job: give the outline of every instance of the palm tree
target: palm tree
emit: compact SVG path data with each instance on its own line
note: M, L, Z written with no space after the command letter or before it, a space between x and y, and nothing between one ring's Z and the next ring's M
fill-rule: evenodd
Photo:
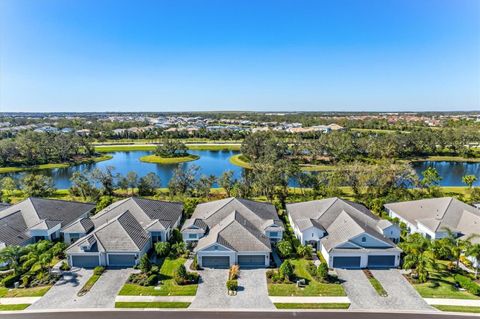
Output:
M430 255L428 251L424 251L419 254L409 254L405 256L404 260L403 269L412 269L412 273L416 274L420 283L422 283L427 281L429 274L429 268L435 268L436 266L435 261L428 255Z
M462 177L462 179L463 183L467 184L470 189L472 188L474 182L477 181L477 177L474 175L466 175Z
M475 258L476 263L475 270L475 276L477 279L478 275L478 271L480 267L480 243L476 243L478 244L473 244L469 246L466 252L466 255L471 257Z
M18 246L9 246L0 251L0 263L7 263L10 267L10 268L14 270L15 274L17 273L20 259L23 253L23 251L22 247Z

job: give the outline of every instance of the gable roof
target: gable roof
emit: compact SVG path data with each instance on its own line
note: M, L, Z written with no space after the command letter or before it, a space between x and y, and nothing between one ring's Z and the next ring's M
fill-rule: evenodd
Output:
M287 211L291 217L294 224L302 231L311 227L315 227L323 231L326 231L327 235L321 239L322 244L328 251L356 237L361 234L366 233L384 242L392 247L396 247L394 243L379 232L393 225L390 221L381 220L363 205L335 197L326 199L291 204L287 204Z
M47 230L60 224L60 228L66 226L73 222L81 216L92 210L95 206L94 204L71 201L56 200L30 197L16 204L0 210L0 241L8 245L21 245L31 237L27 234L28 229Z
M474 234L480 234L480 210L461 201L455 198L449 197L434 198L411 201L393 203L385 204L384 207L392 211L414 225L419 223L423 225L433 232L438 232L446 228L467 236ZM472 241L480 241L478 238Z

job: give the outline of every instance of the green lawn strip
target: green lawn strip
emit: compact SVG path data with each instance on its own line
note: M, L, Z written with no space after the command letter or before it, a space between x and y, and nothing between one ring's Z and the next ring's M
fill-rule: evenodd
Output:
M198 150L219 151L239 151L241 146L241 144L234 144L214 145L207 144L201 145L192 145L186 144L187 148L191 150Z
M190 306L190 302L116 302L115 304L115 308L187 308Z
M165 164L173 164L186 162L198 160L200 157L196 155L192 155L188 154L190 155L180 157L176 157L168 158L162 157L155 155L150 155L144 156L140 158L140 161L148 163Z
M238 155L233 155L229 160L231 164L245 168L250 169L252 168L248 160L245 156L241 154L236 154ZM302 171L326 171L335 169L335 166L331 165L323 165L305 164L301 164L300 167Z
M86 163L99 162L111 159L113 157L110 155L101 155L103 156L94 157L81 160L73 162L63 163L53 163L36 165L32 166L18 167L0 167L0 174L4 173L8 173L26 171L44 170L49 169L62 168L66 168L72 166Z
M277 309L348 309L350 305L350 303L274 303Z
M18 311L26 309L31 304L0 304L0 311Z
M449 312L456 312L475 313L480 313L480 307L464 306L441 305L440 305L434 305L432 306L439 310Z
M251 169L251 166L246 158L242 154L238 154L233 156L229 158L229 161L230 163L244 168Z
M369 278L369 280L371 284L378 294L379 295L383 297L389 296L381 284L377 279L373 277L374 278Z
M420 158L416 158L410 161L414 162L433 161L457 162L469 162L473 163L480 162L480 158L477 157L467 158L459 156L427 156L429 157Z
M305 288L300 288L294 283L281 284L269 283L268 286L269 295L272 296L344 296L346 295L342 286L336 283L322 283L317 281L313 278L311 276L306 269L308 261L304 259L291 260L291 262L295 267L295 274L297 278L304 278L309 283Z
M162 284L160 289L157 289L153 286L142 286L134 284L125 284L120 291L118 295L127 295L150 296L195 296L198 286L197 284L187 285L177 285L174 280L173 277L174 270L181 264L185 262L185 258L180 258L174 259L166 258L162 265L160 272Z
M82 296L89 292L90 290L98 280L101 276L102 275L93 274L84 285L77 294L78 296Z
M53 286L49 285L48 286L44 286L29 288L18 288L10 289L2 287L0 289L0 297L10 298L17 297L40 297L46 294L48 290Z

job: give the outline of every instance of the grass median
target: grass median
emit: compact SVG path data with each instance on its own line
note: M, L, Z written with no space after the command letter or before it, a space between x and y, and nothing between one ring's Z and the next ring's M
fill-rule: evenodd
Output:
M160 164L174 164L188 162L198 160L200 157L196 155L192 155L190 154L186 156L172 157L168 158L155 155L149 155L141 157L140 160L142 162Z
M187 308L190 306L190 302L116 302L115 304L115 308Z
M350 303L274 303L275 307L278 309L347 309L350 307Z

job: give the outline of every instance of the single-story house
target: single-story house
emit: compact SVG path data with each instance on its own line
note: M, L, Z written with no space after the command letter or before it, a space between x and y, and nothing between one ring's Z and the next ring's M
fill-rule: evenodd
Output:
M467 238L473 235L472 243L480 243L480 224L480 209L469 205L455 198L449 197L443 197L393 203L383 205L391 218L398 218L401 222L406 223L409 233L421 233L424 237L432 239L441 239L448 235L447 228L453 232L458 237ZM478 261L472 260L476 265Z
M30 197L12 206L2 206L0 213L0 248L10 245L26 245L43 239L54 240L63 238L67 244L71 242L68 233L70 226L78 221L88 217L95 207L93 203L83 203L79 202L48 199Z
M79 239L67 248L66 252L70 265L80 267L111 266L135 266L140 259L152 246L155 242L168 240L173 229L179 226L183 210L183 203L169 202L132 197L112 204L90 218L90 221L93 225L93 231ZM80 220L77 224L71 227L82 229L89 226L88 222Z
M278 216L275 208L272 204L259 202L238 198L228 198L221 200L200 204L196 208L191 218L186 221L181 229L182 235L185 241L196 244L194 251L197 256L198 263L201 267L226 268L234 264L238 264L242 267L264 267L270 264L271 243L282 239L284 227Z
M400 237L400 230L398 226L388 221L379 218L362 205L357 203L338 198L324 199L298 203L287 204L287 214L295 235L304 246L308 244L316 249L320 250L329 267L334 268L399 267L401 249L396 247Z

